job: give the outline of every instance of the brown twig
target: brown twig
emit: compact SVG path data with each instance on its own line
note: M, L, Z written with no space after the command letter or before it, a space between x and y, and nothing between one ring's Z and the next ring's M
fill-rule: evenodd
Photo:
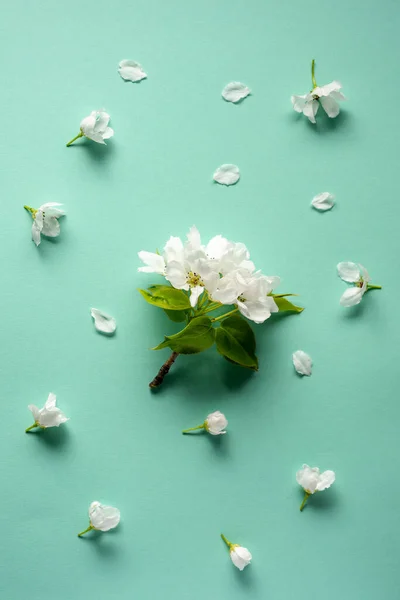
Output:
M156 388L162 384L165 377L168 373L171 367L180 353L174 351L166 361L161 367L158 373L154 378L149 384L149 388Z

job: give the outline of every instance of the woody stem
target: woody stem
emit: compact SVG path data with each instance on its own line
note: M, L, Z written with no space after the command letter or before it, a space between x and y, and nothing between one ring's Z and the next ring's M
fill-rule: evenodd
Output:
M168 373L171 367L180 353L174 351L161 367L158 373L154 378L149 384L149 387L153 389L156 388L162 384L165 377Z

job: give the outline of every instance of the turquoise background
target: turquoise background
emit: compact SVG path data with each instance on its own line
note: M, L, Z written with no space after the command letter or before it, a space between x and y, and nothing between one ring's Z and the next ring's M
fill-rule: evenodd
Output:
M0 18L2 131L0 140L2 293L1 398L1 586L6 600L182 599L397 599L399 586L399 481L398 306L399 203L397 198L400 11L397 1L289 2L222 0L77 1L17 0L2 3ZM158 280L137 272L137 250L160 248L171 234L183 236L196 223L205 240L218 233L247 244L259 269L283 277L279 292L297 292L305 309L303 315L273 318L256 328L260 371L253 375L225 363L213 349L197 357L180 357L160 393L151 395L147 385L169 353L148 350L177 327L135 291ZM316 58L319 85L339 78L349 99L336 121L319 114L317 127L292 111L289 95L310 90L310 59ZM338 304L346 285L336 277L336 264L342 260L361 261L384 291L368 293L359 307L347 311ZM36 248L30 238L31 221L22 204L37 206L47 201L63 202L68 214L61 222L61 236ZM302 496L294 475L303 462L337 471L335 487L312 499L302 514L298 511ZM68 150L64 144L78 132L80 120L92 110L104 107L111 113L115 136L105 148L81 139ZM27 404L43 405L51 390L70 419L66 427L26 436L23 429L33 422ZM75 537L88 524L87 509L93 499L120 507L121 526L110 534ZM181 436L180 429L196 425L216 408L228 415L229 433L222 439ZM253 552L253 564L242 573L235 569L219 536L221 531ZM115 315L119 326L115 338L102 337L94 330L89 313L91 305ZM141 84L123 83L116 70L123 58L138 60L149 75ZM226 161L240 165L242 179L229 189L212 183L214 169ZM246 83L254 93L239 106L223 102L220 90L233 79ZM294 372L290 354L300 348L311 354L315 364L312 377L301 379ZM310 209L312 196L325 190L336 194L337 206L324 215Z

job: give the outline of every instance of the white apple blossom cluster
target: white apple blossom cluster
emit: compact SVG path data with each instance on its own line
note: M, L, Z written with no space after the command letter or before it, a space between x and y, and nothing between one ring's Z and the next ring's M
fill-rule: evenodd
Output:
M205 291L211 300L222 305L235 305L243 316L256 323L262 323L273 313L279 310L271 294L280 282L279 277L263 275L250 259L249 251L243 243L229 241L220 235L213 237L206 245L202 244L199 230L194 226L190 229L185 243L178 237L170 237L161 254L142 251L137 254L145 265L137 270L143 272L161 274L175 288L190 292L190 305L195 308L199 298Z

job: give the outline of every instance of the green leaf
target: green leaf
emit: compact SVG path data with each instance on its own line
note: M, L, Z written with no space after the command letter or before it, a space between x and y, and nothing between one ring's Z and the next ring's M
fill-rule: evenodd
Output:
M274 297L275 302L279 308L279 312L292 311L297 313L301 313L304 309L303 307L296 306L285 298L283 297Z
M210 318L206 316L201 316L192 319L186 327L175 335L165 336L165 340L153 349L158 350L168 347L175 352L182 354L193 354L201 352L212 346L215 340L215 332Z
M164 309L164 311L171 321L179 323L180 322L184 322L186 319L186 312L184 311L176 310Z
M256 344L254 333L247 321L238 315L234 315L222 321L220 326L216 331L216 343L218 352L231 362L250 369L258 370L258 360L255 354Z
M170 310L177 310L179 311L192 308L188 297L182 290L178 290L170 286L162 285L152 285L147 290L139 289L139 291L146 301L151 304L160 308Z

